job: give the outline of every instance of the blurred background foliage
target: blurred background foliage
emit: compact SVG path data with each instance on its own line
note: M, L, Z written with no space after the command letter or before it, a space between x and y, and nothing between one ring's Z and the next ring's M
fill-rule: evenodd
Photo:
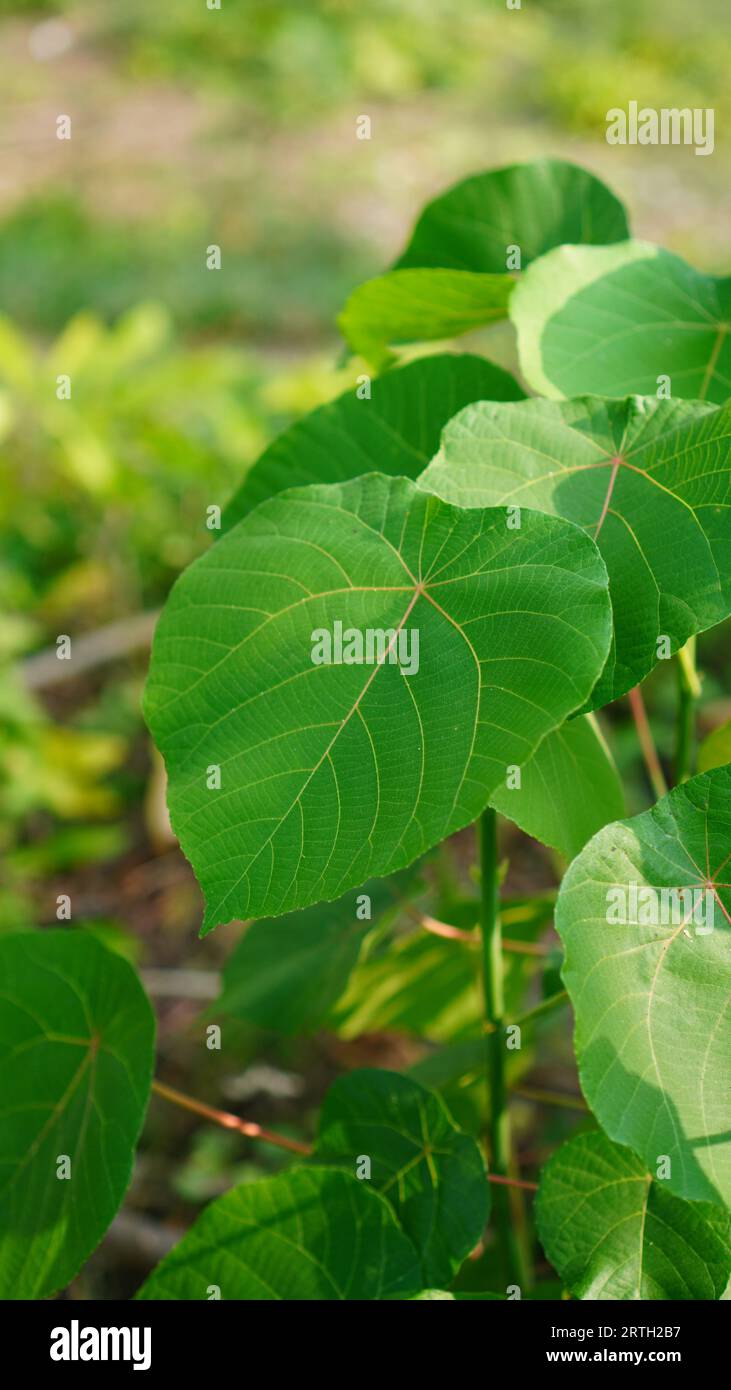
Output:
M731 31L726 0L524 0L520 11L495 0L229 0L209 11L204 1L0 0L3 108L0 189L0 695L0 927L55 923L58 894L70 895L74 920L149 968L215 968L238 935L233 926L198 944L199 893L167 829L161 770L150 749L139 708L151 619L180 570L210 542L205 508L223 503L271 436L348 383L333 318L349 291L396 256L423 201L469 172L548 154L572 159L602 176L628 204L636 234L668 245L707 270L728 271ZM241 1028L222 1056L200 1049L199 998L160 999L162 1066L214 1102L242 1103L291 1132L307 1131L324 1086L338 1068L364 1063L415 1066L427 1082L444 1085L462 1123L479 1126L482 1063L464 1076L464 1020L471 1018L472 975L455 984L457 1025L374 1007L380 968L377 951L352 983L340 1031L302 1042ZM264 1147L249 1155L231 1136L206 1132L155 1104L131 1202L138 1214L174 1225L234 1179L277 1167L280 1156ZM643 104L716 108L716 154L699 159L690 148L609 148L604 141L605 111L634 99ZM727 632L719 631L699 643L706 729L729 716ZM551 891L559 868L552 855L506 831L509 892ZM636 811L650 799L625 701L608 713L609 736ZM462 926L472 850L459 841L438 869L442 914ZM647 683L661 753L671 757L675 688L670 662ZM75 1288L76 1296L125 1294L139 1281L106 1260L103 1250ZM565 1131L560 1109L536 1139L529 1106L521 1131L527 1171ZM86 669L65 680L52 652L59 633L92 643ZM398 952L404 980L430 976L433 939ZM424 1055L412 1035L429 1028L452 1044L436 1056ZM560 1036L554 1055L571 1077L569 1037ZM371 116L372 140L355 140L356 116ZM206 270L206 246L222 247L222 270ZM56 140L56 118L72 117L72 140ZM56 399L56 377L71 376L71 400ZM500 358L511 365L512 345L502 333ZM428 1014L432 990L419 995Z

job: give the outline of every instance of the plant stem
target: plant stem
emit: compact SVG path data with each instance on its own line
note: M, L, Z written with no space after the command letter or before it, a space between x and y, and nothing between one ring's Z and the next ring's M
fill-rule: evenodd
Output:
M586 1113L588 1108L585 1102L577 1095L573 1096L565 1093L526 1086L519 1086L512 1089L512 1094L520 1098L539 1104L554 1106L575 1110Z
M492 1183L523 1190L534 1191L538 1191L538 1184L536 1183L523 1180L503 1177L491 1172L488 1176L488 1181Z
M675 783L681 783L692 774L695 748L695 718L696 704L700 694L700 682L695 663L696 638L692 636L685 646L677 652L678 712L676 736Z
M565 989L544 999L532 1008L517 1017L510 1022L521 1026L562 1006L568 1001L568 994Z
M156 1094L186 1110L190 1111L227 1129L236 1131L248 1137L265 1141L298 1154L309 1155L312 1149L306 1144L272 1132L253 1122L246 1121L230 1113L218 1110L159 1081L153 1080L152 1089Z
M635 686L629 693L628 697L643 756L652 787L658 800L669 792L657 752L639 686Z
M494 1198L497 1239L506 1281L528 1288L529 1276L525 1253L516 1233L516 1227L525 1233L525 1215L520 1190L509 1191L509 1185L516 1181L512 1161L509 1112L505 1071L505 1059L503 967L499 902L496 813L489 807L482 814L478 823L481 893L480 917L485 1015L489 1030L487 1035L490 1112L488 1128L489 1159L491 1174L498 1180Z

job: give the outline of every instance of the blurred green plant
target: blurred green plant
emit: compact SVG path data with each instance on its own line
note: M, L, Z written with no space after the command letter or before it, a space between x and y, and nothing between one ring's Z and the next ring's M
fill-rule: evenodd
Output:
M33 603L39 619L53 625L73 613L76 629L97 619L137 610L161 596L184 557L191 558L205 541L205 506L225 501L228 487L266 439L266 413L258 396L260 373L239 351L209 347L184 348L175 340L169 315L159 304L147 303L125 315L110 329L90 314L77 315L47 349L40 349L7 319L0 322L0 434L6 465L0 515L5 541L0 590L8 604L22 613ZM70 399L57 399L57 378L70 378Z

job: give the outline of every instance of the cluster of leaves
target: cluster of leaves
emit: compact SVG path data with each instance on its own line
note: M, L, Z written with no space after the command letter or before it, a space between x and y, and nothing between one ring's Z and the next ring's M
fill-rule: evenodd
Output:
M565 1287L578 1298L722 1298L731 1273L731 1124L723 1075L728 1049L731 770L717 749L704 770L631 821L594 712L641 682L658 662L730 615L729 282L702 275L671 255L632 240L619 201L587 172L553 161L476 176L428 205L395 268L354 293L340 318L349 346L381 371L292 427L266 450L230 501L221 538L178 579L157 628L145 701L145 717L168 768L170 819L206 897L202 934L235 918L254 918L227 966L218 1012L282 1032L379 1027L398 1013L406 1029L447 1044L417 1076L367 1070L342 1077L327 1096L312 1154L275 1178L235 1188L210 1206L142 1288L145 1298L371 1298L462 1297L458 1274L490 1215L486 1166L476 1139L458 1129L443 1101L445 1077L463 1084L484 1064L473 901L457 940L392 935L389 922L419 880L408 868L491 807L570 859L555 918L565 952L563 979L576 1014L575 1048L583 1092L600 1126L561 1145L542 1173L535 1214L541 1245ZM150 1008L130 966L79 932L49 932L3 938L0 1056L6 1104L0 1185L2 1289L12 1296L45 1294L65 1284L100 1237L124 1195L150 1086L153 1036ZM420 632L420 666L408 677L382 656L375 665L312 663L311 632L342 627ZM625 885L711 893L715 930L698 934L689 922L608 924L607 892ZM481 356L441 352L401 362L404 346L449 338L508 315L516 329L525 388ZM520 1009L526 977L507 972L501 1034ZM546 923L546 903L522 905L528 932ZM58 1154L70 1156L72 1181L54 1180ZM504 1284L476 1296L506 1297Z

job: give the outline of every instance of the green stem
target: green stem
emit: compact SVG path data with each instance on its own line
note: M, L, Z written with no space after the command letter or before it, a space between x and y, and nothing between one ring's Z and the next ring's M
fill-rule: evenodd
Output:
M563 990L544 999L532 1008L510 1021L521 1026L562 1006L568 1002L568 992Z
M489 808L482 813L478 826L481 884L481 904L480 917L485 1015L488 1028L487 1038L490 1109L488 1139L490 1169L498 1178L509 1179L516 1177L512 1160L509 1111L505 1070L506 1057L504 1013L503 968L499 899L496 812ZM521 1191L500 1183L494 1189L493 1200L498 1244L506 1283L517 1283L523 1290L530 1284L524 1244L516 1234L517 1229L526 1236L525 1211Z
M692 772L695 752L695 720L696 706L700 693L700 683L695 663L696 637L691 637L685 646L677 652L678 702L678 713L676 735L676 751L675 768L676 784L688 779Z
M588 1107L579 1095L570 1095L565 1093L522 1085L513 1089L512 1094L520 1098L539 1104L574 1110L587 1113Z

